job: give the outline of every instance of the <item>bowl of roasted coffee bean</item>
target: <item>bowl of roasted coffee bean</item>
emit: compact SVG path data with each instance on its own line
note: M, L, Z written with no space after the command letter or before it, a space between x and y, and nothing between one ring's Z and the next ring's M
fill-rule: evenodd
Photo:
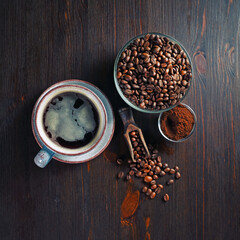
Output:
M117 55L114 66L114 79L115 85L119 94L126 103L131 107L139 111L147 113L160 113L169 110L179 104L186 96L190 88L193 76L192 67L192 63L189 55L183 46L175 39L166 35L158 33L148 33L137 36L126 43Z

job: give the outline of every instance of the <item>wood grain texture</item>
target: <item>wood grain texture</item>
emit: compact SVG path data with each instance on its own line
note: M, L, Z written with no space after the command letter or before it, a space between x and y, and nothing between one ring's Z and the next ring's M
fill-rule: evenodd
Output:
M0 154L0 239L87 239L92 240L125 239L198 239L240 239L240 107L240 2L236 0L190 0L186 1L168 0L159 1L155 0L122 0L40 1L36 0L20 1L16 0L4 1L0 1L0 48L1 52L0 67ZM118 156L127 155L128 151L123 138L123 126L117 112L124 104L114 87L113 78L113 64L117 53L128 40L138 34L151 31L161 32L172 36L180 41L188 51L193 61L194 79L192 87L184 102L188 104L195 110L198 121L195 134L186 142L178 144L166 142L160 135L157 129L157 116L147 115L134 111L135 121L142 129L147 142L157 144L163 160L172 165L179 164L183 178L169 189L170 200L166 205L158 198L147 202L140 194L140 205L130 219L121 219L121 204L129 192L138 189L138 182L128 183L115 179L118 172L127 168L117 167L114 161ZM116 129L114 137L108 149L100 156L88 163L71 165L53 161L44 169L37 168L32 161L39 149L31 130L31 111L36 100L45 89L56 82L72 78L83 79L94 84L103 90L112 103L116 118Z

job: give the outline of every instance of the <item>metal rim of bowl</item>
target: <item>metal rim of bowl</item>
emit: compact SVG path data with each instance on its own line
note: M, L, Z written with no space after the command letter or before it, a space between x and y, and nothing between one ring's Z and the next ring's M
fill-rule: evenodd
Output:
M146 113L158 114L170 110L175 107L179 104L181 103L188 93L192 85L192 82L194 78L193 67L192 61L188 53L184 47L183 48L182 44L172 37L171 36L160 33L154 32L149 32L147 33L141 34L131 39L122 47L118 53L114 63L114 71L113 69L114 80L115 86L119 94L126 104L138 111ZM143 37L147 35L148 34L152 35L150 34L158 35L161 37L165 37L169 39L171 42L176 43L178 44L185 53L186 54L191 66L192 74L191 83L189 87L187 89L184 96L180 99L178 103L168 108L159 110L155 110L143 109L139 107L126 98L123 93L119 85L117 77L117 66L120 59L120 57L122 53L135 39Z
M167 137L163 132L161 128L161 118L164 112L160 113L158 119L158 127L161 134L164 138L172 142L176 143L183 142L189 138L194 132L196 128L197 120L196 114L195 113L191 107L186 104L182 103L178 104L180 105L180 104L184 106L193 114L194 118L194 124L192 129L189 135L184 138L178 140L174 140Z

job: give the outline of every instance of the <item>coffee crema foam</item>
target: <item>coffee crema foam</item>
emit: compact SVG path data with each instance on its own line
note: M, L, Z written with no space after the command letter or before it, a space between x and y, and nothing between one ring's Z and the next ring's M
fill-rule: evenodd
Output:
M62 146L70 148L77 148L85 145L90 142L93 138L96 132L98 125L98 116L95 109L85 97L79 94L75 93L63 93L54 98L50 103L47 108L44 115L44 121L45 129L51 139L58 142Z

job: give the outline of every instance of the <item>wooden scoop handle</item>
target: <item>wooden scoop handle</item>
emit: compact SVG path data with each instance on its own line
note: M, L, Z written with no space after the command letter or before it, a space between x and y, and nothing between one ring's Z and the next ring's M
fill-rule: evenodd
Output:
M122 120L124 126L124 130L125 132L129 124L137 125L136 124L134 120L131 108L126 107L124 108L119 109L119 114Z

